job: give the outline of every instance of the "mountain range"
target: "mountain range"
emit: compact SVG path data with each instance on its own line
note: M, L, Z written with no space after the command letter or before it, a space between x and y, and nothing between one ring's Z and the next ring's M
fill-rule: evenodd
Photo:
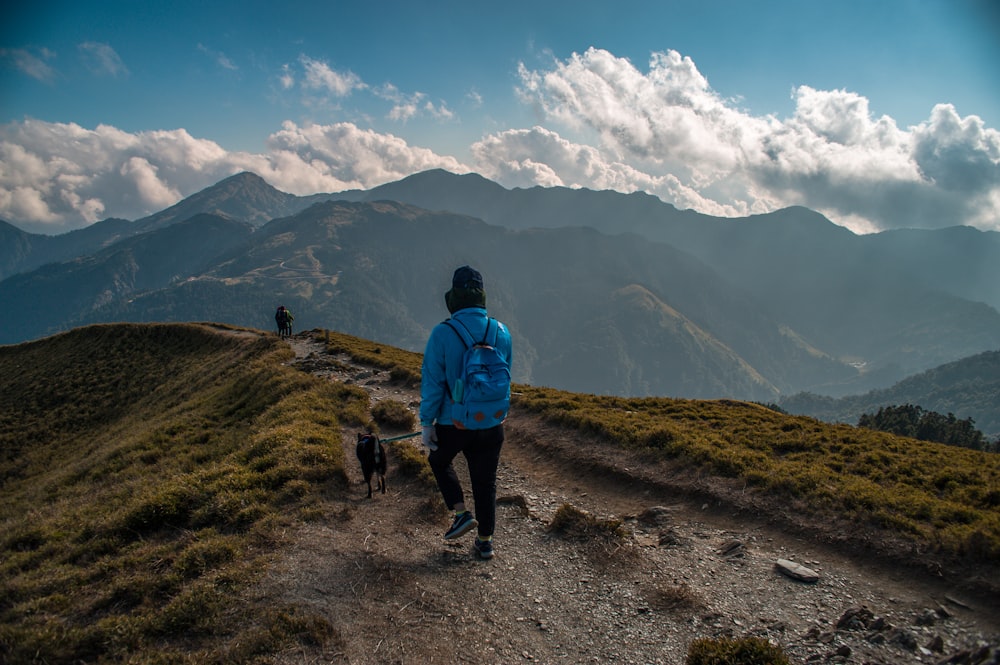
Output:
M777 400L805 391L834 398L886 388L908 376L1000 347L1000 279L1000 234L963 227L857 235L802 207L738 219L723 219L677 209L649 195L562 188L506 189L479 176L428 171L376 188L302 197L280 192L252 173L237 174L149 217L131 222L113 218L61 236L30 235L0 220L0 307L18 314L0 320L0 343L11 344L94 322L211 320L270 329L277 304L291 308L299 328L325 327L419 351L431 327L448 315L442 300L454 268L467 262L485 273L490 312L507 322L515 336L515 380L593 394Z
M857 424L862 414L874 414L882 407L912 404L943 415L954 414L961 418L973 418L976 428L984 433L989 440L1000 441L1000 351L990 351L949 363L906 378L890 387L871 391L864 394L835 398L808 393L800 393L784 398L781 403L782 408L792 413L807 414L825 421Z

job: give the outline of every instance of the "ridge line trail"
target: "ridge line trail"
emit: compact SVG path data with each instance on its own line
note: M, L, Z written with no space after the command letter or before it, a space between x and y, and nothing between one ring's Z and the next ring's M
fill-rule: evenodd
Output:
M441 538L451 520L437 491L421 480L399 474L390 447L387 492L368 499L354 451L356 429L345 428L342 437L350 484L346 499L334 499L324 517L288 534L281 553L260 592L325 616L337 633L324 647L297 647L276 660L281 663L684 663L690 642L696 638L760 636L780 645L793 662L849 657L836 662L875 662L889 665L931 662L999 634L994 614L970 602L962 608L945 597L962 597L943 585L905 571L842 555L833 548L776 529L773 515L758 519L706 504L691 483L681 490L633 478L647 471L625 455L579 441L566 432L514 412L508 420L498 479L496 557L480 562L472 552L472 535L449 543ZM300 369L328 379L363 386L374 401L394 399L416 409L420 391L391 384L387 374L326 353L321 340L301 332L288 340ZM574 541L549 531L552 516L566 503L602 519L620 520L631 534L623 546ZM846 611L863 606L914 636L917 647L870 639L867 632L836 630ZM778 558L794 560L820 572L817 584L799 583L774 571ZM937 608L951 616L919 627L914 619ZM940 636L944 654L922 655L919 649ZM455 464L472 508L467 474L459 456ZM399 442L420 448L419 438Z

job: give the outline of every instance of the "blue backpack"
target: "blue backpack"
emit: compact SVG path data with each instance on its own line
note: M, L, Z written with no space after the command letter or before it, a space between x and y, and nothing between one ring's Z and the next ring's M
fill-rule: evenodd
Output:
M445 321L459 336L466 348L461 375L452 389L453 411L453 423L457 428L474 430L491 428L503 422L509 410L511 378L509 365L495 346L499 330L499 321L489 318L482 342L476 343L468 329L459 321L451 319ZM492 328L492 344L488 341Z

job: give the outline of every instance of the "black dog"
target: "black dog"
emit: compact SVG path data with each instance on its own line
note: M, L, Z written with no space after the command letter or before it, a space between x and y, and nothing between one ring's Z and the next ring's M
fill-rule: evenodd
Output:
M387 462L385 449L378 436L372 433L362 434L358 432L358 441L356 447L356 453L360 462L365 481L368 485L368 499L373 496L372 475L377 472L378 476L377 483L380 492L384 494L386 490L385 478L387 469Z

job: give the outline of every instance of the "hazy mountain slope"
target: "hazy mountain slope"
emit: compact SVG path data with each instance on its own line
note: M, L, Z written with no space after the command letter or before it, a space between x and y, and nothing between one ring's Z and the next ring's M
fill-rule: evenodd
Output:
M864 237L864 247L869 261L888 264L894 268L902 279L928 289L957 294L970 300L984 302L996 309L1000 309L1000 283L995 266L1000 265L1000 232L994 231L983 232L970 227L955 226L936 230L914 229L902 229L887 231Z
M940 366L903 380L889 388L837 399L827 398L812 394L796 394L783 399L780 404L786 410L792 413L808 415L828 421L855 424L863 413L875 413L880 407L911 404L945 415L952 413L962 419L973 418L977 428L993 441L1000 437L1000 351L990 351Z
M129 237L90 256L62 263L49 264L31 272L20 274L0 282L0 301L7 312L16 312L18 316L7 316L0 320L0 343L11 343L64 330L84 322L109 320L91 314L110 303L126 300L145 290L161 288L167 284L182 280L207 268L215 256L246 241L252 231L246 224L208 215L199 215L188 220L150 233Z
M341 201L318 204L295 216L272 221L256 232L247 246L238 248L199 278L112 303L93 313L106 320L145 320L178 317L219 320L271 329L275 305L286 304L296 316L296 330L326 327L420 351L432 326L448 316L442 300L455 266L473 262L488 276L489 309L509 324L516 335L517 379L577 390L582 385L615 394L725 396L769 400L808 376L836 377L853 370L822 356L812 356L759 311L752 298L725 282L693 257L633 235L610 237L583 228L513 231L449 213L434 213L395 203L362 204ZM616 293L640 286L662 311L674 310L676 317L654 316Z
M202 279L161 292L173 274L147 254L139 284L133 284L127 255L80 261L75 272L53 266L30 279L0 285L0 304L26 312L31 321L8 324L17 330L1 339L12 342L78 323L111 320L186 320L224 311L243 324L269 328L274 307L281 302L318 320L348 321L354 332L418 349L430 324L416 313L439 309L440 297L423 298L419 288L436 275L449 274L456 261L486 264L498 253L510 260L495 262L498 274L509 274L515 288L501 284L490 294L527 328L550 319L554 301L562 318L585 328L596 324L588 301L550 292L544 305L535 304L539 284L527 282L569 252L576 264L588 266L562 281L556 269L556 290L591 289L596 299L630 284L640 285L736 355L782 392L804 390L840 395L886 386L911 373L1000 346L1000 312L961 295L988 296L997 235L967 229L858 236L801 207L733 221L678 210L648 195L556 188L506 189L479 176L429 171L368 191L298 197L278 191L253 174L238 174L136 224L113 219L58 237L23 235L11 227L0 230L11 242L0 250L0 261L24 265L24 256L89 256L112 241L145 229L167 228L198 213L217 212L254 225L279 217L255 235L246 251L232 254L218 270L206 268ZM628 230L653 243L663 255L650 259L659 283L629 259L619 260L620 246L592 247L575 256L565 235L548 238L550 245L535 253L531 232L512 235L528 243L527 247L458 242L446 233L431 245L426 234L397 227L343 270L344 253L334 248L336 236L323 231L301 247L300 209L312 202L338 198L409 200L429 210L448 211L434 216L435 224L458 223L466 212L512 229L588 226L617 236ZM537 371L535 340L550 337L542 328L524 336L527 367ZM411 264L413 252L420 256L412 274L400 279L389 277L397 267ZM400 257L378 272L363 269L376 256ZM605 271L631 281L606 284ZM845 368L845 360L864 368L862 373ZM59 246L64 254L35 251ZM710 288L703 288L701 274L709 275ZM62 293L49 296L41 284ZM388 216L403 214L399 205Z
M649 195L556 188L505 189L476 175L455 175L436 169L364 192L348 192L343 195L367 200L386 197L434 210L449 210L513 228L585 225L610 233L635 232L655 241L664 242L697 256L728 280L757 295L771 316L785 323L823 351L843 359L867 363L875 371L866 377L883 382L1000 345L1000 282L993 277L1000 262L1000 234L959 228L919 232L901 231L861 237L805 208L791 208L741 219L723 219L677 209ZM825 386L834 394L858 389L858 383Z
M571 339L560 345L555 345L557 353L540 359L532 373L544 385L570 384L578 386L580 391L596 394L609 394L613 385L619 395L662 395L666 384L674 391L670 394L696 398L735 394L750 396L758 400L774 400L779 391L735 352L641 286L632 284L606 295L582 313L579 328L589 333L577 343Z
M15 274L32 270L45 264L65 261L90 254L132 233L132 224L125 220L111 218L77 230L55 236L27 233L7 223L0 220L0 281Z
M20 271L20 266L24 265L27 256L31 253L33 236L0 219L0 281L10 275Z

